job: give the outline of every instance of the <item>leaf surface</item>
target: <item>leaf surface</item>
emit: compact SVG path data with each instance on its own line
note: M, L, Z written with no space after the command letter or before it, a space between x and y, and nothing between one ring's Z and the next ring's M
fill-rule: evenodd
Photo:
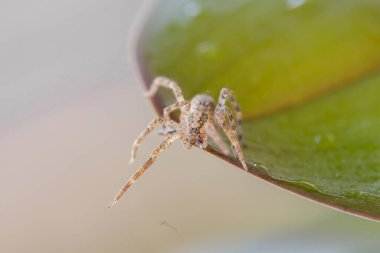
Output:
M234 91L243 113L244 155L251 168L249 172L301 195L343 210L375 219L380 219L380 88L380 1L370 0L359 1L349 0L330 1L326 0L249 1L243 0L225 2L214 0L202 1L183 0L161 2L147 23L141 36L138 50L140 67L147 86L156 75L164 75L177 81L182 87L185 97L189 99L196 94L207 93L217 98L221 87L228 87ZM162 91L154 102L159 113L165 105L173 104L173 98L169 92ZM209 151L239 166L239 162L233 157L225 157L212 147Z

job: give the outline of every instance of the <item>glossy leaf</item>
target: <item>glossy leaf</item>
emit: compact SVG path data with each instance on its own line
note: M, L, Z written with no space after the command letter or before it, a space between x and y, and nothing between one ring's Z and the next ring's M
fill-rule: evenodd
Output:
M244 113L243 129L245 146L244 154L251 167L249 172L297 193L338 208L376 219L380 219L380 107L378 102L380 92L380 1L370 0L359 1L349 0L330 1L326 0L248 1L243 0L223 2L215 0L201 1L182 0L178 1L165 1L159 4L155 12L147 24L140 39L139 50L140 67L147 85L155 75L169 76L180 84L187 99L198 93L210 93L216 98L222 86L233 89ZM171 104L173 99L168 92L162 92L154 102L159 113L165 105ZM209 151L239 166L235 158L222 156L217 150L210 147Z

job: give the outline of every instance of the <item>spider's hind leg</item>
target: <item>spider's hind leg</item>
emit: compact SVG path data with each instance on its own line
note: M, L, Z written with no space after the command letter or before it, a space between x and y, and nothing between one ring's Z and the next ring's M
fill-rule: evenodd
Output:
M236 101L232 93L232 91L226 88L222 88L218 101L218 107L225 106L226 102L226 100L228 100L232 107L234 111L236 119L237 126L236 129L239 141L242 141L242 133L241 129L242 119L242 114L240 110L240 107Z
M248 168L243 155L239 140L240 134L240 127L238 123L237 125L232 113L228 107L224 105L226 98L230 97L230 91L226 88L222 89L218 104L215 110L215 118L217 123L223 130L230 141L232 146L232 148L238 157L243 167L247 172Z
M133 184L155 161L160 153L165 150L176 140L181 137L177 134L171 134L153 151L150 157L135 173L127 182L125 185L119 192L114 199L113 203L110 206L110 207L116 204L118 201L124 194Z
M139 146L148 135L152 132L155 127L159 125L163 125L165 130L166 126L172 129L177 129L177 125L179 125L174 121L169 119L165 119L160 117L153 120L149 123L147 127L138 137L134 142L132 148L131 154L131 158L129 162L130 164L133 163L136 157L138 148Z
M207 133L212 141L213 141L216 145L224 155L229 155L230 151L229 148L223 139L214 125L214 124L210 123L212 124L208 124L207 129Z

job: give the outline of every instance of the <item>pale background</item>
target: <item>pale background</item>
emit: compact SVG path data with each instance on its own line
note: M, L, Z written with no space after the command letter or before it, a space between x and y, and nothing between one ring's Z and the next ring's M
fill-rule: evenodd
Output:
M0 5L0 252L175 252L179 249L234 238L260 241L274 234L288 233L337 215L336 211L319 205L284 191L243 172L209 154L197 149L185 150L179 142L175 144L161 156L148 173L141 178L115 208L107 209L108 205L125 181L144 160L161 138L154 135L143 146L135 166L128 165L131 142L155 115L150 103L143 95L143 85L134 66L130 38L137 35L133 25L138 15L153 2L149 1L121 0L57 0L13 1L1 0ZM348 220L359 220L344 214L338 214Z

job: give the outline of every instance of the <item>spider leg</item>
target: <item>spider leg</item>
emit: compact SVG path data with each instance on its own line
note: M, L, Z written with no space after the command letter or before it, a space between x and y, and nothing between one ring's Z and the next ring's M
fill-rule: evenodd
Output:
M225 106L221 105L218 105L215 110L215 115L216 121L222 128L232 145L232 148L238 157L245 170L248 171L248 168L244 159L244 158L239 141L237 132L236 131L236 123L234 118L229 108Z
M149 89L146 93L145 95L149 97L152 97L157 91L160 86L161 88L161 86L172 90L177 101L177 102L181 102L184 101L184 97L183 97L181 88L179 87L177 83L172 80L168 78L159 76L154 79Z
M177 125L179 125L174 121L169 119L165 119L160 117L153 120L149 123L147 127L138 137L134 142L132 148L131 154L131 158L129 162L131 164L133 163L136 157L137 153L138 146L141 144L146 137L147 136L152 132L155 127L159 125L168 126L174 129L177 129Z
M190 103L187 101L184 101L180 102L176 102L173 104L164 108L163 110L163 114L164 118L168 120L172 120L170 116L170 114L174 111L178 109L181 111L181 116L179 117L183 117L186 112L186 111L190 110L187 108L190 107ZM176 129L167 125L165 125L161 131L158 133L161 135L166 135L177 131L178 127Z
M241 122L242 124L242 114L240 110L240 107L236 101L233 95L232 91L226 88L223 88L220 93L219 99L218 102L218 106L224 106L226 102L226 100L228 100L232 107L234 111L236 119L237 125L237 132L239 141L243 140L242 139Z
M164 136L168 136L168 135L176 132L178 131L174 128L169 126L162 126L158 131L158 135Z
M114 199L113 203L108 207L110 207L114 206L124 194L133 184L155 161L160 153L165 150L176 140L181 137L177 134L170 134L168 138L163 141L152 153L150 157L135 173L127 182L124 187L120 190Z
M181 111L183 111L182 108L184 108L186 111L185 107L188 107L190 103L189 102L184 100L185 101L177 102L176 102L173 104L164 108L163 113L165 119L171 119L170 116L170 114L174 111L178 109L181 109Z
M229 148L220 135L218 131L213 123L209 123L207 126L207 133L212 140L222 152L223 154L227 155L230 153Z

